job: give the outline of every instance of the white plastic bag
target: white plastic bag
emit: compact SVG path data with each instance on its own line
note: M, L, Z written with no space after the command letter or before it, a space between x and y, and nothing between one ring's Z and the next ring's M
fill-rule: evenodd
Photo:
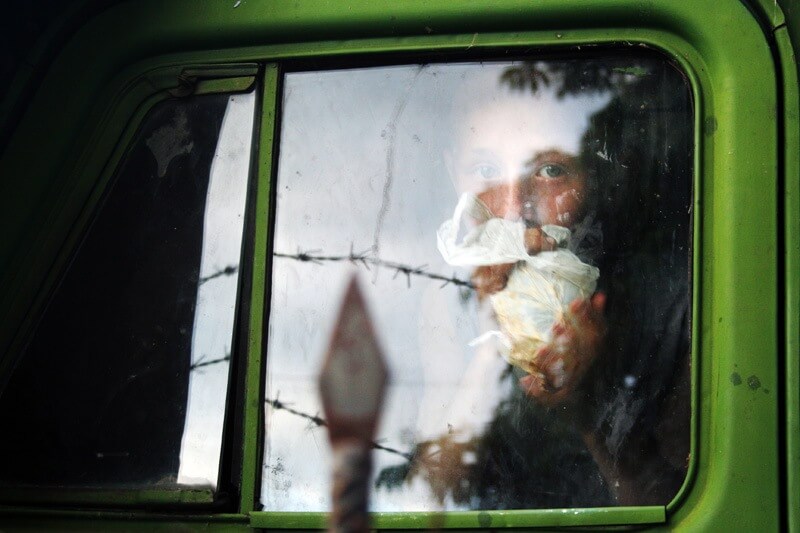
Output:
M489 336L498 336L505 350L500 350L510 363L530 373L539 373L534 356L540 348L551 341L553 325L560 320L571 302L578 298L588 298L594 293L599 273L597 268L582 262L574 253L562 248L529 256L524 243L525 226L523 222L492 218L488 208L470 192L460 197L452 219L445 221L437 232L438 248L446 262L452 265L473 267L511 263L517 263L509 276L506 287L489 298L501 331L487 332L476 340L482 340ZM541 229L561 246L567 243L571 232L564 227L546 225ZM483 222L468 231L461 242L456 242L465 214Z

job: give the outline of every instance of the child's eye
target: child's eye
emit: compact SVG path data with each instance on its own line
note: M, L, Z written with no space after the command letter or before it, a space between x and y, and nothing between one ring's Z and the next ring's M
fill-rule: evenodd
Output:
M553 179L561 177L567 174L567 170L563 167L559 165L555 164L545 164L538 168L535 174L535 176L541 177L549 179Z
M498 179L501 175L499 168L494 165L486 164L482 164L473 167L473 173L483 179L488 180Z

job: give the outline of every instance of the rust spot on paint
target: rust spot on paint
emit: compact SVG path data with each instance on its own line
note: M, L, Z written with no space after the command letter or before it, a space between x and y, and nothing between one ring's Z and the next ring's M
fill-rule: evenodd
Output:
M716 132L718 124L716 119L714 116L710 116L705 119L703 126L705 136L711 136Z

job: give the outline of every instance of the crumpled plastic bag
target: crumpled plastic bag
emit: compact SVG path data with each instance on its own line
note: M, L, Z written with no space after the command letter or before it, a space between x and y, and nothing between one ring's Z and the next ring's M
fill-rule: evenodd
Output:
M535 358L538 349L552 341L552 327L567 312L569 304L577 298L588 298L594 293L600 270L583 262L572 252L563 248L569 241L570 231L560 226L546 225L541 228L544 233L555 239L559 246L558 250L541 252L532 256L527 253L524 240L525 226L523 222L494 218L486 206L474 194L466 193L461 196L451 219L444 222L437 232L438 249L449 265L472 267L516 263L503 290L492 295L490 299L500 330L487 332L472 342L481 342L489 337L498 337L503 347L502 354L510 363L532 374L540 374ZM458 236L465 215L483 222L467 231L459 243Z

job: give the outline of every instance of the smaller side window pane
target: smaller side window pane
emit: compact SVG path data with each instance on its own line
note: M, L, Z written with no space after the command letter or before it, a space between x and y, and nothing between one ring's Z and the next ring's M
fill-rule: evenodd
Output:
M118 170L85 237L54 294L0 397L0 426L15 429L0 441L0 484L8 486L31 485L126 488L185 485L216 487L232 343L255 97L253 93L240 95L211 95L164 102L155 107L146 118Z

